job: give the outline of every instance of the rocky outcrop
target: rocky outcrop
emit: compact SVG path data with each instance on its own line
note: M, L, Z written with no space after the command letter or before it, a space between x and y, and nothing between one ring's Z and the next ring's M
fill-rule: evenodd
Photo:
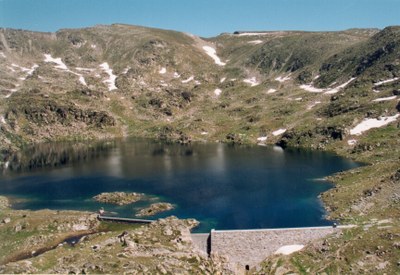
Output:
M108 126L114 126L116 122L114 118L104 111L99 111L88 109L81 109L75 106L50 99L34 98L36 97L30 98L29 102L26 102L24 98L19 97L12 100L14 101L9 105L11 106L5 116L6 119L13 121L17 118L22 116L29 121L39 125L46 125L58 123L67 126L74 122L83 122L88 125L98 127L100 128Z
M0 265L0 273L24 273L28 272L39 273L97 273L120 274L128 271L133 274L232 274L217 257L209 259L194 248L190 235L190 229L198 225L197 221L192 219L180 220L175 217L170 217L165 219L161 219L147 226L123 231L119 230L106 233L98 233L87 236L80 240L75 249L66 249L63 245L38 256L30 258L29 262L21 261Z
M119 192L112 192L108 193L106 192L95 196L92 198L99 202L112 204L121 205L125 205L129 204L134 203L142 199L145 195L143 193L139 193L131 192L133 193Z
M9 202L7 198L3 196L0 196L0 209L5 209L9 207L10 207L10 206Z
M135 215L141 217L148 216L153 216L159 213L171 210L175 207L172 204L168 203L155 203L153 204L152 204L148 207L141 210Z

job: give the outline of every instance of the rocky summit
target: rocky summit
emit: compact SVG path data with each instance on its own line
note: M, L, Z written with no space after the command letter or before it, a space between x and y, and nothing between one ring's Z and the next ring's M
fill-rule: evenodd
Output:
M381 273L394 274L398 272L400 255L399 211L400 193L399 177L400 119L400 27L394 26L383 29L352 29L335 32L312 32L292 31L262 32L240 31L211 38L203 38L185 33L134 26L117 24L81 29L64 29L52 34L0 28L0 166L4 169L19 169L27 165L45 166L63 162L55 156L34 156L29 160L20 159L18 151L28 145L49 141L104 139L131 136L153 138L185 144L196 141L223 142L235 144L277 144L283 147L301 147L331 151L367 164L359 168L331 176L330 180L336 183L334 188L321 195L330 217L344 224L356 224L356 228L311 245L292 255L270 257L252 272L271 273ZM58 248L32 259L23 256L31 242L42 243L38 234L42 229L56 235L59 226L72 229L76 222L54 222L47 228L30 228L34 221L25 222L23 215L43 215L35 212L17 212L7 209L0 212L0 219L9 221L0 225L0 233L10 241L1 252L13 255L10 259L2 255L0 271L8 273L23 272L43 273L68 272L125 272L132 269L145 273L211 273L226 272L222 260L215 261L193 254L184 240L178 241L181 229L159 233L164 226L183 227L177 220L170 219L136 232L129 231L124 239L114 236L117 231L122 234L123 230L114 228L104 235L94 236L80 244L79 250ZM86 230L97 232L97 223L83 225ZM17 222L22 225L16 233Z

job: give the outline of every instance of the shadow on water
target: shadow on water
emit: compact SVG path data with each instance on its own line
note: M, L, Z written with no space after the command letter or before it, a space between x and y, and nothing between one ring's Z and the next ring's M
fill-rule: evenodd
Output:
M168 144L157 141L132 139L134 140L119 140L96 143L51 143L33 147L13 157L9 164L10 171L0 176L0 194L20 199L12 205L17 209L63 209L96 211L101 207L120 216L135 218L138 210L155 202L168 202L177 206L173 210L150 217L151 219L174 215L180 218L195 218L201 222L196 232L205 232L211 229L232 229L311 226L332 224L324 218L325 212L317 196L332 187L331 183L315 181L333 173L353 168L361 165L352 161L329 153L289 148L250 146L228 146L224 144L205 144L201 143L188 145ZM139 192L148 194L153 200L143 200L133 204L121 206L99 203L91 198L102 192L113 191Z
M7 156L7 167L9 171L31 171L38 168L59 167L76 163L88 161L98 158L106 157L111 150L117 146L118 141L112 140L114 141L106 141L93 143L87 142L62 142L42 143L26 148L25 150L19 151Z

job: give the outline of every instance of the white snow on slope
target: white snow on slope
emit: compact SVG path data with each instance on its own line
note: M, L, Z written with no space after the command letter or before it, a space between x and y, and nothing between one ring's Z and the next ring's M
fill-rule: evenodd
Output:
M0 115L0 122L4 124L6 124L6 123L5 119L3 115Z
M258 137L257 140L257 141L261 142L265 142L267 140L267 136L260 136L262 137Z
M306 91L314 93L321 93L327 90L325 89L323 89L312 86L312 84L302 84L304 85L300 85L300 88Z
M357 140L353 139L351 139L347 141L348 145L352 146L356 144L357 144Z
M286 132L288 130L286 129L282 129L282 128L277 130L271 133L275 136L276 136L280 135Z
M6 55L2 52L0 52L0 56L4 58L6 58Z
M122 72L123 74L127 74L128 70L129 72L130 67L129 66L125 68Z
M321 101L315 101L314 103L310 104L307 108L307 110L310 110L316 106L316 105L321 104Z
M54 67L62 70L69 70L65 63L62 62L61 58L54 58L50 55L52 54L44 54L45 58L45 60L44 61L48 63L54 63L57 65Z
M81 75L79 77L79 82L85 86L87 86L87 84L84 77Z
M281 83L291 79L290 75L286 75L288 76L280 76L274 79L277 81L281 82Z
M350 130L350 134L353 135L360 135L364 132L373 128L379 128L384 126L392 122L396 121L400 114L395 114L397 115L387 117L383 117L376 119L375 118L365 119L360 123L352 129Z
M243 32L245 33L240 33L236 36L254 36L265 35L269 35L272 33L264 32Z
M346 87L348 84L354 80L355 80L355 78L351 78L350 80L334 88L319 88L315 87L311 84L306 84L300 85L300 88L306 91L316 93L334 94L338 92L342 89Z
M76 67L75 69L79 71L83 71L90 72L94 71L96 69L88 68Z
M13 63L10 65L16 68L20 69L20 71L28 73L26 74L28 75L32 75L35 69L39 67L37 64L34 64L31 68L27 68L22 66L20 66L16 64ZM14 72L16 71L10 67L9 68Z
M115 85L115 81L117 77L117 76L113 74L113 70L110 68L108 63L106 62L105 62L100 65L99 65L104 71L105 72L109 75L109 79L102 81L108 85L109 92L110 91L117 89L117 88Z
M244 82L251 85L251 87L256 86L260 84L261 83L257 82L256 77L251 77L253 78L245 79L242 81Z
M226 77L223 77L220 81L220 83L223 83L226 79Z
M159 73L161 74L165 74L167 71L165 67L164 67L160 69Z
M56 64L54 67L63 71L71 73L79 77L79 82L84 85L87 86L85 79L81 74L75 72L70 70L66 65L66 64L62 62L61 58L54 58L49 54L44 54L46 63L54 63ZM77 67L76 70L81 71L91 72L95 69Z
M175 71L173 77L175 78L179 78L180 76L181 75L176 72Z
M222 92L222 90L217 88L216 90L215 88L214 94L218 97Z
M397 96L391 96L389 97L379 98L372 100L372 102L376 102L387 101L393 100L397 98Z
M300 250L304 248L304 245L300 245L294 244L296 245L288 245L280 247L279 249L274 252L274 254L279 254L288 255Z
M184 83L184 84L189 82L193 80L194 78L194 76L190 76L188 79L180 81L183 83Z
M399 80L399 78L397 77L395 78L389 79L382 81L374 83L374 86L378 86L388 83L393 82Z
M263 43L263 41L261 40L255 40L251 41L248 41L248 44L252 44L255 45Z
M357 78L351 78L350 80L332 89L330 89L324 93L327 94L334 94L338 92L342 89L344 88L350 83Z
M271 88L265 93L270 94L274 93L278 90Z
M223 62L222 62L218 56L216 54L216 50L213 48L209 46L203 46L203 48L208 55L212 58L217 65L221 66L225 66L227 64Z

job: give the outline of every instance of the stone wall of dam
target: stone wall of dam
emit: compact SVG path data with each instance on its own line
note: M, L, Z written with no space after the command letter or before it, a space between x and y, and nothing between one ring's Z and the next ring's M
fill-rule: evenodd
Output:
M352 226L340 226L336 227L328 226L323 227L292 228L274 229L238 230L212 230L210 234L192 234L192 238L196 247L204 252L209 254L216 253L227 258L231 266L232 270L243 271L256 266L267 257L277 252L278 250L288 254L301 248L312 241L322 238L330 234L338 232L345 228L349 228Z

